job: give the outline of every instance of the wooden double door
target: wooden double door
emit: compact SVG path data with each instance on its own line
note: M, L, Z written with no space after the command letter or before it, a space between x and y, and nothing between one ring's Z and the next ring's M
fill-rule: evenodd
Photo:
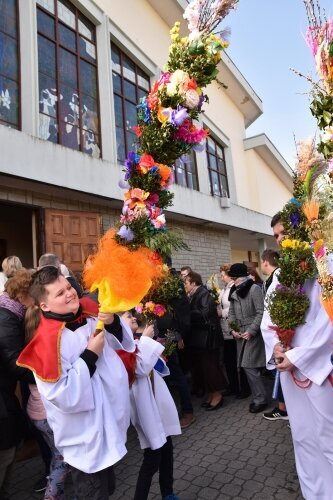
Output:
M100 214L89 212L45 209L45 248L46 252L56 254L65 265L74 272L82 272L84 262L87 256L95 252L101 232Z

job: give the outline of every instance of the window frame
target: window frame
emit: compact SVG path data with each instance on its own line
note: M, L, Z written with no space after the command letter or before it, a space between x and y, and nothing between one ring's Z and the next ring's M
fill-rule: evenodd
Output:
M54 0L54 14L41 5L36 0L36 18L38 10L53 18L55 23L54 39L48 36L38 29L38 24L36 24L37 48L39 35L55 45L55 65L56 71L55 80L57 88L57 96L59 96L61 85L59 68L60 62L60 49L67 51L76 58L76 69L77 87L80 105L79 118L79 124L78 128L80 133L80 144L78 149L66 145L61 142L61 123L60 102L59 97L56 102L57 118L57 144L61 145L70 149L92 156L88 152L84 151L82 138L83 132L82 119L81 104L83 95L90 97L92 96L82 91L80 76L81 76L80 61L84 61L96 68L96 98L98 122L98 136L99 140L98 145L100 152L98 159L102 159L103 155L101 125L99 83L98 58L97 41L97 25L90 19L70 0L68 0L75 11L75 30L58 17L58 0ZM59 24L72 31L75 35L76 47L75 51L60 42L59 28ZM80 37L94 45L96 57L95 62L81 54L80 45ZM80 33L78 24L80 19L80 15L94 27L94 40L89 40L84 34ZM40 73L48 78L50 76L40 70L39 59L37 62L38 78ZM42 112L38 108L38 115L50 116ZM40 89L38 83L38 104L40 97ZM68 87L67 83L62 85Z
M22 121L21 98L21 78L20 41L20 29L19 4L19 0L15 0L16 26L16 38L9 34L1 30L0 31L3 35L7 36L16 41L17 47L16 51L17 57L17 80L13 80L12 78L7 76L1 72L1 66L0 69L0 75L5 78L14 82L17 83L18 93L17 92L18 100L17 98L18 114L18 118L17 125L12 122L8 122L4 120L0 120L0 125L6 126L13 129L22 131Z
M193 149L188 153L188 156L192 155L194 166L193 170L194 171L190 172L188 168L188 163L183 162L184 164L184 171L186 183L186 187L184 184L179 183L177 178L178 174L177 173L177 159L174 165L173 171L174 173L174 184L188 189L192 189L194 191L200 191L198 174L197 161L196 154L194 150ZM191 186L189 181L190 175L191 174L192 174L192 178L194 175L196 179L196 187ZM193 186L193 181L192 184Z
M209 175L211 195L213 196L224 197L223 194L226 190L227 197L230 198L230 192L229 185L228 176L225 158L225 149L223 145L210 134L206 139L206 148L207 166ZM219 171L218 167L212 168L210 161L210 155L214 156L216 160L216 165L218 165L218 161L219 159L223 161L225 172L225 174ZM213 186L212 172L215 172L217 175L219 183L219 194L215 194ZM212 140L214 143L214 147L215 153L210 152L209 147L209 140ZM222 158L218 155L217 148L220 148L222 152ZM226 189L223 187L222 178L225 178L226 184Z
M128 102L137 106L139 103L138 91L140 90L147 93L147 96L151 89L151 78L148 72L144 69L126 52L121 47L121 46L111 39L110 43L111 47L111 72L114 108L115 111L115 95L121 99L122 115L122 127L116 126L116 113L114 110L114 116L115 120L114 123L116 135L117 137L117 129L121 129L124 135L125 158L123 160L119 158L117 152L117 163L123 164L127 157L130 150L128 143L126 124L125 102ZM124 58L128 58L134 66L135 72L135 83L132 82L124 76L123 71L124 66L123 61ZM136 98L136 103L124 94L124 80L129 82L135 86ZM138 70L140 70L147 78L149 89L147 90L138 84ZM120 66L121 70L120 73L114 70L113 65L113 60L112 55L115 51L119 53L120 59ZM113 71L120 77L120 83L121 93L115 90L113 83Z

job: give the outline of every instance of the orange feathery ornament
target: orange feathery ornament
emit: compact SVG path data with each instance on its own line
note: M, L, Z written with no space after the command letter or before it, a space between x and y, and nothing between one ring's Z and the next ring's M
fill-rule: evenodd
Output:
M333 298L332 296L326 299L322 299L322 304L328 316L333 323Z
M303 207L303 211L307 219L310 223L313 221L318 219L319 214L320 204L318 201L314 200L309 200L304 203Z
M86 264L83 274L84 284L92 291L98 289L99 295L100 311L105 312L114 313L131 309L138 304L147 293L152 285L153 280L161 277L163 273L163 264L161 258L154 252L145 247L141 247L136 250L129 250L126 246L118 244L115 238L115 229L110 229L100 240L98 249L96 254L91 257ZM104 325L98 325L96 329L102 329Z

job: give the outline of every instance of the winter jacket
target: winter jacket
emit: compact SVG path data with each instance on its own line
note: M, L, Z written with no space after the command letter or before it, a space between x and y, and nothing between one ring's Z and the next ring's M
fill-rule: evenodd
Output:
M23 348L25 339L24 326L24 320L19 318L16 314L3 307L0 307L0 450L7 449L18 444L23 437L24 433L26 420L21 409L19 402L15 394L16 386L18 380L23 380L29 383L33 383L34 379L33 375L29 370L15 365L20 352Z
M191 316L191 330L187 340L187 345L197 347L204 347L203 345L199 345L198 341L199 337L206 338L209 328L213 328L216 333L216 337L215 348L218 348L223 342L223 337L220 325L220 320L217 313L216 303L214 301L209 291L203 286L199 286L190 298Z
M250 279L243 283L238 287L233 286L230 291L229 300L230 298L230 305L228 317L229 322L233 322L237 323L240 332L249 332L253 337L249 340L237 340L237 350L238 366L246 368L257 368L265 366L265 351L264 344L260 329L260 326L264 310L264 302L261 288Z

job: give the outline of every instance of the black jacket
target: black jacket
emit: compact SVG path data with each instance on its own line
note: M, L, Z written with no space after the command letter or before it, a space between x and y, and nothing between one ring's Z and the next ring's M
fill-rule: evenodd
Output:
M173 312L168 312L163 316L156 319L156 323L158 331L158 335L161 337L164 337L167 330L173 330L178 333L177 340L184 339L188 336L190 329L190 305L185 292L184 290L180 298L176 298L171 300L169 305Z
M198 346L198 339L199 335L206 336L210 328L216 332L216 345L222 344L223 340L222 331L221 332L220 321L217 312L217 306L209 291L204 286L200 286L190 298L191 316L191 332L188 341L188 345Z
M24 345L25 340L24 321L12 312L5 308L0 307L0 449L7 449L19 443L23 437L26 421L15 393L17 382L20 380L30 383L34 383L34 377L31 371L16 365L16 361Z

